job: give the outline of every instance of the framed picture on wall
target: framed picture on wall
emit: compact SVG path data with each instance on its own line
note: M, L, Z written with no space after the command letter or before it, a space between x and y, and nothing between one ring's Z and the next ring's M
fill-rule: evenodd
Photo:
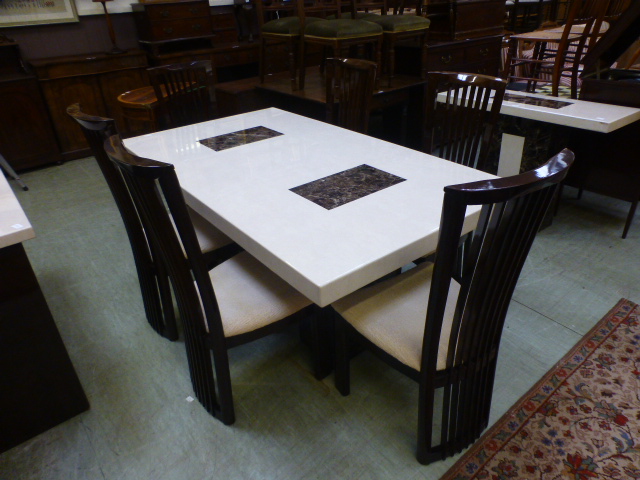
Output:
M0 27L71 22L78 22L78 17L74 0L0 0Z

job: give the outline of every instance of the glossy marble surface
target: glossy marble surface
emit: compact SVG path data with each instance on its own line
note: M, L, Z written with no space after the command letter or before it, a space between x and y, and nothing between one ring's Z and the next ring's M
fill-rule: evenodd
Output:
M27 217L9 185L2 171L0 171L0 248L16 244L35 237L34 231Z
M364 164L356 167L325 177L291 189L291 191L307 199L328 210L333 209L407 180Z
M640 119L640 109L572 99L561 99L571 104L560 108L550 108L546 106L519 103L505 99L502 105L501 114L536 120L552 124L560 125L598 132L607 133L634 122ZM549 100L550 96L521 92L508 92L510 95L535 99Z
M216 151L219 151L231 148L282 135L281 133L261 126L221 135L201 140L200 143Z
M196 210L319 306L324 306L382 276L435 249L438 234L444 186L491 178L488 174L393 144L273 108L124 140L126 146L138 155L174 164L188 203ZM296 187L364 164L407 180L331 210L323 208L289 190ZM283 134L279 136L217 152L201 144L199 140L247 129L261 125ZM478 209L469 212L466 230L470 230L477 219Z

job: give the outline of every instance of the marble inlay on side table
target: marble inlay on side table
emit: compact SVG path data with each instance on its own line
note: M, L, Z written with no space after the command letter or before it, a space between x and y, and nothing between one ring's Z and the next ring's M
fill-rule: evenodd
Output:
M509 93L505 93L504 100L509 101L530 105L540 106L542 107L558 109L571 105L572 105L572 102L543 98L530 97L526 96Z
M204 139L199 141L202 144L216 151L224 150L238 146L248 144L282 135L281 133L262 126L255 127L230 133Z
M328 210L332 209L405 181L406 179L400 177L364 164L293 188L289 190L307 199Z

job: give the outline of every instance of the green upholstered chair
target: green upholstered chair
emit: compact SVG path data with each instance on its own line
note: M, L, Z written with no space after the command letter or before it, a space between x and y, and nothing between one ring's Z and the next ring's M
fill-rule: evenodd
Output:
M306 0L300 2L299 15L303 23L303 36L301 41L300 52L299 87L304 89L306 71L305 62L307 45L318 45L331 50L331 55L323 55L321 67L324 68L324 59L330 56L334 57L353 56L351 55L343 55L346 49L365 48L369 49L369 58L380 67L383 28L379 25L363 20L348 18L341 18L342 10L342 4L340 0ZM309 21L315 17L325 18L325 21Z
M298 14L298 0L274 0L270 1L260 0L253 0L255 7L260 29L259 64L259 73L260 83L264 83L266 72L266 60L267 50L271 47L284 45L287 51L292 91L297 89L296 61L299 47L301 20ZM312 17L307 19L308 24L321 19L317 17Z
M420 47L420 78L426 78L427 68L427 44L430 20L419 15L419 9L414 10L416 14L404 14L404 0L399 0L392 9L389 5L388 0L354 0L352 4L352 18L358 18L375 23L381 26L383 30L383 68L382 73L386 75L390 86L395 72L395 46L401 42L411 42ZM374 14L377 10L381 14Z

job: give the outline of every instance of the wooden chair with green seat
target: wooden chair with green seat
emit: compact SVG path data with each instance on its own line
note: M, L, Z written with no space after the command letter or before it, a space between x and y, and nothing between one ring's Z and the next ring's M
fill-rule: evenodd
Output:
M178 338L172 297L168 281L167 272L162 263L158 261L158 252L153 250L135 209L128 191L119 173L110 162L104 150L104 141L117 132L114 119L90 115L81 111L79 104L72 104L67 109L67 114L79 124L111 192L124 224L132 250L147 319L152 328L161 335L171 340ZM194 211L188 210L196 231L198 243L208 265L213 266L238 253L241 249L238 245Z
M335 384L342 395L350 394L350 353L366 348L386 363L418 383L417 460L426 464L452 456L476 440L488 424L500 341L510 301L524 263L544 216L573 161L573 153L565 149L537 170L515 176L445 187L440 232L434 263L424 263L401 274L355 292L331 304L336 313L336 355ZM458 240L463 230L467 208L479 208L479 219L473 235L472 251L461 276L457 275Z
M341 0L301 0L299 4L299 15L302 20L303 35L301 40L300 51L299 88L304 89L306 72L305 64L307 45L319 45L325 50L330 49L330 55L323 54L320 68L323 72L325 59L329 57L339 58L357 56L350 54L344 54L347 49L356 50L365 48L369 50L369 59L375 62L380 70L383 33L382 27L374 23L363 20L348 18L342 18L342 5ZM322 21L309 21L309 18L320 17L326 19Z
M298 4L300 0L253 0L256 10L260 30L259 61L259 73L260 83L264 83L267 72L267 50L272 47L285 46L287 54L292 91L297 89L297 64L300 38L301 20L298 14ZM316 17L309 17L306 22L312 22L321 19Z
M126 184L150 242L159 253L169 273L185 335L185 343L190 375L195 395L208 412L227 425L234 423L235 417L228 353L230 348L259 339L315 312L314 304L246 252L240 253L210 270L203 258L175 170L173 165L135 156L125 148L119 136L113 135L105 144L105 150Z
M382 74L387 76L388 86L392 87L392 81L395 74L395 49L398 44L411 42L419 47L420 55L420 78L425 79L427 72L427 45L430 20L419 15L416 8L416 14L401 14L405 11L404 0L399 0L392 10L388 5L388 0L355 0L351 2L351 18L357 18L372 22L381 26L383 30L383 65ZM378 10L380 14L371 13Z

